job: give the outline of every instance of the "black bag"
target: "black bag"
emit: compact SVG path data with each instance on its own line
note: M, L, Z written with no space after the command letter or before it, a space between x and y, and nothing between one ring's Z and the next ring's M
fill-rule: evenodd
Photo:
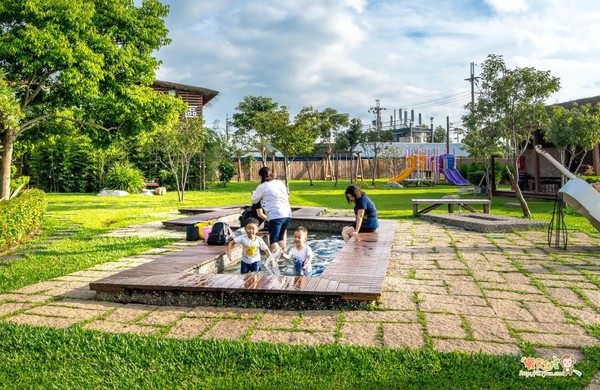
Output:
M261 207L260 201L259 203L254 204L251 206L245 206L243 211L239 218L240 223L242 228L243 227L244 227L248 218L256 218L259 222L259 228L265 221L259 217L257 212L256 210Z
M199 233L199 229L195 224L193 225L189 225L187 226L186 235L186 240L189 241L198 241L200 238Z
M211 232L208 237L207 242L208 245L226 245L235 237L232 230L228 223L224 222L216 222L213 226Z

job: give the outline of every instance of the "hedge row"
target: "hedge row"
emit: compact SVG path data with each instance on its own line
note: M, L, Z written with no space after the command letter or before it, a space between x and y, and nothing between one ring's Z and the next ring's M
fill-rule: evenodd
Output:
M32 189L8 201L0 201L0 253L15 245L23 241L26 237L39 232L41 228L42 218L47 206L46 194L42 191L37 189Z

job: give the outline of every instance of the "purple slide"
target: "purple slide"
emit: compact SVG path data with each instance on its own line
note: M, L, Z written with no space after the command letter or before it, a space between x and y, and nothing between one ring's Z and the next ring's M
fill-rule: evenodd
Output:
M456 169L452 169L446 168L447 169L442 169L442 173L443 173L447 181L455 185L459 185L461 186L465 185L469 185L469 182L461 176L461 175Z

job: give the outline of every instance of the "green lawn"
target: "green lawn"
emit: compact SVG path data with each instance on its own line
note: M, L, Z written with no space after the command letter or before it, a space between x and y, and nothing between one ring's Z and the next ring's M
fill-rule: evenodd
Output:
M522 366L517 357L440 353L427 348L420 350L348 347L337 345L313 347L210 340L172 340L154 336L112 335L83 330L77 327L65 330L38 328L0 323L0 387L9 389L38 388L84 389L101 388L142 388L147 389L188 388L332 388L582 388L600 367L600 348L585 348L586 360L576 365L585 377L549 378L520 378L518 373ZM86 194L50 194L44 235L20 248L38 248L27 253L25 259L2 262L0 270L0 293L5 293L24 286L165 245L173 239L102 237L102 233L114 228L174 217L166 214L180 207L237 204L246 204L257 183L231 183L228 187L187 193L185 202L180 203L172 192L163 197L128 196L120 198L102 197ZM377 187L364 190L374 201L382 218L412 218L411 198L438 197L456 193L457 186L393 189L385 188L382 180ZM332 182L315 182L315 187L304 181L290 183L292 205L323 206L330 209L351 210L343 195L347 182L340 182L336 188ZM599 234L585 218L568 211L565 221L570 230L577 230L594 235ZM550 221L553 201L529 201L535 219ZM515 198L494 198L492 214L520 216L520 209L505 206ZM69 228L74 234L39 246L45 236Z

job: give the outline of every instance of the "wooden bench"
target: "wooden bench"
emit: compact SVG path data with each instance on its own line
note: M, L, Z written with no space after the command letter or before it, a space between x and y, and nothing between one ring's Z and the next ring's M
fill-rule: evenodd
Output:
M487 199L412 199L413 212L413 216L417 216L428 212L442 205L448 205L448 213L454 213L454 206L456 205L472 212L479 212L473 208L472 205L483 205L483 212L489 214L490 210L491 201ZM418 209L421 204L430 205L420 211Z
M152 179L150 179L144 178L144 182L147 189L152 189L156 188L160 186L160 178L156 177Z

